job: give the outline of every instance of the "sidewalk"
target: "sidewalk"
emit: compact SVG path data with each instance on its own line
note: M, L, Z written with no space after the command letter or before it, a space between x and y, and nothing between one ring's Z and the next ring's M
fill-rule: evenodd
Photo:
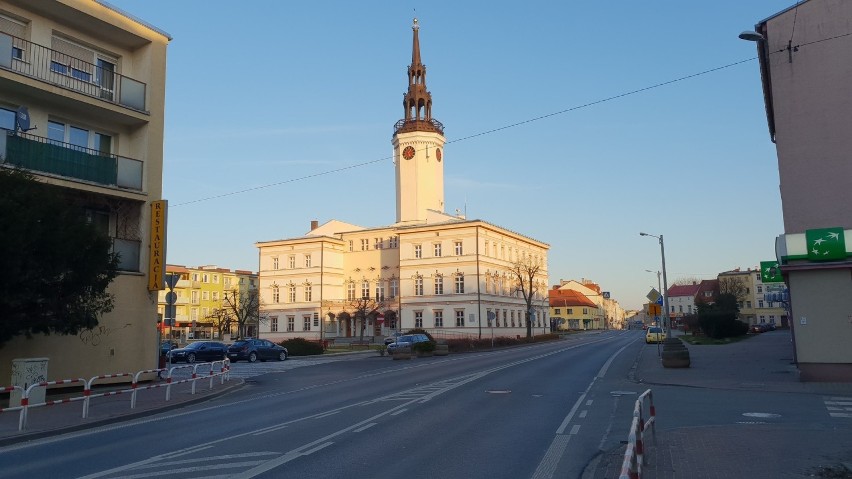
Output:
M135 409L130 408L132 394L129 392L108 396L90 398L88 418L82 419L83 401L79 400L54 405L31 408L28 412L27 427L22 431L18 430L20 411L0 412L0 447L41 438L147 416L205 401L238 388L244 384L243 379L231 379L220 385L220 378L215 377L212 390L208 378L198 380L195 395L191 394L191 383L172 384L170 401L166 401L166 386L137 391L136 405ZM71 393L48 395L47 400L57 400L82 396L82 392L78 390ZM93 389L92 395L103 392L130 389L129 383L108 388ZM157 383L156 381L151 383L140 383L139 388Z
M656 444L646 435L647 464L642 470L642 478L766 478L807 477L814 473L813 463L839 464L836 474L816 475L811 477L852 478L852 473L845 475L836 458L843 458L848 464L852 459L848 444L852 443L852 427L838 428L835 435L840 441L827 436L825 424L792 427L788 424L762 424L757 421L752 424L743 423L717 426L657 428ZM674 387L706 388L710 395L725 390L747 390L852 397L852 383L806 383L798 381L798 373L792 362L792 349L789 331L779 330L727 345L703 346L686 345L690 351L691 367L681 369L663 368L653 345L645 346L637 360L634 382L655 390L667 388L669 395ZM619 478L626 446L621 446L605 452L589 464L583 475L584 479Z

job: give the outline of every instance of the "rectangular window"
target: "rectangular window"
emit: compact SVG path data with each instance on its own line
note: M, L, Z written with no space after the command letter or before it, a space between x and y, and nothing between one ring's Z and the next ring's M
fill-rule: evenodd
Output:
M379 281L377 281L376 286L376 294L375 299L378 301L384 301L385 297L385 290L384 283Z
M211 297L212 301L217 301L219 300L219 296L218 291L215 291L211 293Z
M423 326L423 312L421 311L416 311L414 312L415 322L415 328L422 328Z
M758 308L764 308L764 302L763 300L759 300L758 303Z
M769 322L772 324L776 323L775 322L775 316L773 315L769 315Z
M443 293L443 277L439 275L435 277L434 282L434 294L437 295L442 295Z
M393 278L390 282L390 298L396 298L398 295L398 280Z
M311 316L305 315L307 316L303 316L303 331L310 331L311 329Z
M756 287L756 291L757 293L761 293L763 292L762 288L763 287L759 285L757 286Z
M434 313L434 318L435 328L439 328L443 327L443 311L441 310L435 310Z
M202 282L205 283L209 283L209 275L205 273L203 274L202 275Z
M434 246L434 256L436 257L440 257L442 256L441 243L435 243Z
M417 296L422 296L423 294L423 281L422 277L418 277L416 278L415 279L415 293L413 293Z
M462 310L456 310L455 313L455 323L456 327L464 327L464 311Z
M278 270L279 268L279 259L277 256L272 258L272 269L274 270Z
M295 331L295 316L287 316L287 332L291 332Z
M414 257L417 258L422 258L422 246L420 245L414 245Z
M588 308L583 308L583 314L586 315L588 314Z
M347 300L352 301L356 300L355 291L356 287L354 282L351 282L347 283Z
M209 292L207 291L203 291L202 294L202 300L204 301L208 301L209 299Z
M392 248L398 248L398 237L396 236L392 236L389 240L389 247Z
M305 286L305 301L308 302L312 301L312 286L309 284Z
M296 267L296 259L295 255L290 255L288 258L288 265L289 269L295 269Z
M382 249L383 242L383 238L375 238L374 250L375 249Z
M353 240L349 240L348 243L349 248L349 252L350 252L354 251Z
M291 286L289 287L288 296L288 302L293 303L297 302L296 301L296 288L295 286Z
M746 307L748 308L752 308L752 303L751 301L747 301L746 303Z
M312 264L312 257L310 254L306 254L308 255L305 255L305 267L307 268L311 268Z
M368 250L369 248L369 240L367 239L361 239L361 250L364 251Z
M213 274L215 275L212 275L212 283L215 284L219 284L219 277L217 274Z
M363 281L361 290L362 288L361 298L364 299L368 299L370 298L369 289L369 281Z
M455 255L459 256L463 254L463 249L462 242L457 240L454 244L454 249Z
M279 287L276 285L272 287L272 299L273 303L279 303L280 299L280 294Z
M313 326L315 327L319 327L319 313L313 313Z
M464 275L460 273L456 275L455 280L455 293L460 294L464 293Z
M572 308L568 308L567 310L567 314L570 315L574 314L573 313L573 309Z
M489 242L486 240L484 243L484 255L487 256L488 256Z
M277 332L278 330L278 318L277 316L274 316L270 317L270 331L273 332Z

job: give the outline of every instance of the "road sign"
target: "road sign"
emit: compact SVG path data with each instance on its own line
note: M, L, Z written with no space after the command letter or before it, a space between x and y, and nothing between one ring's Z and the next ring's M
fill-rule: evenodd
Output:
M165 306L164 317L164 322L166 326L174 326L175 322L176 312L176 305L172 304Z
M658 305L662 306L663 304L663 297L661 296L654 302Z
M659 316L661 313L661 307L659 304L654 303L650 304L649 305L648 311L649 315Z
M167 273L165 276L165 282L169 289L174 289L179 279L179 274L171 273Z
M652 288L650 292L646 295L646 297L649 301L653 302L657 301L657 299L661 297L659 292L656 289Z
M166 292L165 298L166 304L170 305L174 305L176 303L177 295L175 292L171 291L167 293Z
M602 297L605 299L610 299L611 295L611 293L609 292L602 292Z

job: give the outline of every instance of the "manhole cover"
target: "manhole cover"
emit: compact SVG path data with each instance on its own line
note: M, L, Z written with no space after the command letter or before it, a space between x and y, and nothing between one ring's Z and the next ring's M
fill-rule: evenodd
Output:
M778 418L782 416L779 414L769 413L751 412L747 412L749 413L743 413L743 416L749 417L762 418Z
M507 394L511 393L511 390L487 390L486 392L490 394Z

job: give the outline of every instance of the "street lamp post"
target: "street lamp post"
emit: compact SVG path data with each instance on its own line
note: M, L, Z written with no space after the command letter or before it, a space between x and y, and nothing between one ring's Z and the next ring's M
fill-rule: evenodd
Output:
M663 291L662 289L664 313L665 311L664 319L664 323L666 326L666 335L667 339L671 339L671 322L669 314L669 310L667 290L667 284L666 271L663 234L658 236L642 232L640 232L640 236L650 236L658 239L661 248Z

